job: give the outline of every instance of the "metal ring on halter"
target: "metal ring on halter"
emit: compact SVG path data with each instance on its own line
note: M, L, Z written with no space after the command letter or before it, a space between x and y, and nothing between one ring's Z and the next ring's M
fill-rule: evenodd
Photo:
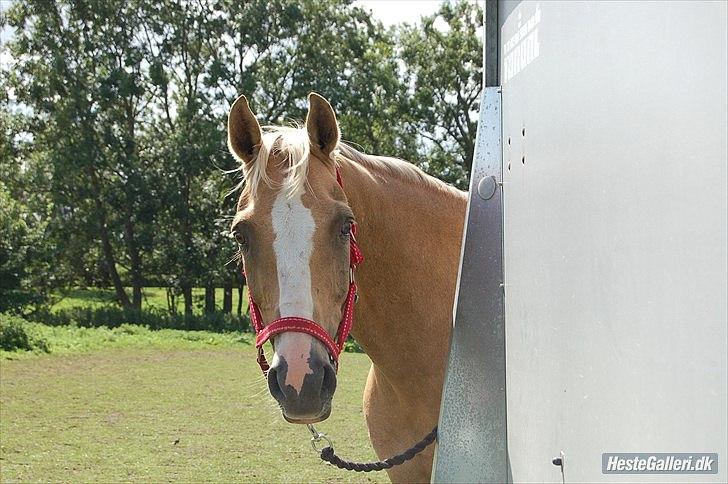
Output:
M311 441L312 447L316 453L321 454L322 451L315 446L323 440L327 443L329 447L333 450L333 444L331 440L323 433L318 432L312 424L307 424L307 426L312 435Z

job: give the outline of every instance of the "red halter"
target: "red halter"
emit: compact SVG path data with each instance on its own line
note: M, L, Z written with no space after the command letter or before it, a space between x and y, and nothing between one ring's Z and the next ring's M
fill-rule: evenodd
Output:
M263 373L267 374L269 366L263 351L262 345L271 338L281 333L290 331L309 334L323 343L338 368L338 359L353 325L354 313L354 305L357 299L357 287L354 276L354 272L359 264L363 262L364 258L355 238L356 230L356 224L352 224L350 239L350 278L348 292L343 307L343 316L338 328L335 339L331 337L323 327L311 320L293 316L276 319L266 326L264 326L260 311L249 288L249 304L251 321L256 334L255 344L258 351L257 361ZM337 167L336 174L337 182L343 188L343 183Z

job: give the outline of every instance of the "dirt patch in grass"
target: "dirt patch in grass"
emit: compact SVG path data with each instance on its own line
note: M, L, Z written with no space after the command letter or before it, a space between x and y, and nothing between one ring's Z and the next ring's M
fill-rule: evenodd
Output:
M335 482L343 481L386 482L386 474L353 475L321 463L311 449L306 428L283 422L255 362L252 347L243 344L236 348L168 349L113 348L84 354L54 355L14 361L0 361L0 481L158 481ZM374 459L361 410L361 395L369 364L365 354L344 355L332 417L319 428L331 434L340 454L360 460Z

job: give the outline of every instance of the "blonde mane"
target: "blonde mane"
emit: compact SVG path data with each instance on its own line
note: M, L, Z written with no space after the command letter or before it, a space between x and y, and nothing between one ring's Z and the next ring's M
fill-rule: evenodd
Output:
M242 188L254 199L258 187L262 183L274 188L274 183L267 174L267 168L270 155L284 155L284 180L279 186L291 195L298 193L306 188L310 156L310 146L306 127L264 126L261 144L257 157L249 166L242 164L240 170L243 175L243 180L236 188ZM458 191L457 189L427 174L415 165L397 158L364 154L345 142L340 142L330 156L330 162L337 167L347 160L372 170L385 178L388 176L403 180L421 184L443 191Z

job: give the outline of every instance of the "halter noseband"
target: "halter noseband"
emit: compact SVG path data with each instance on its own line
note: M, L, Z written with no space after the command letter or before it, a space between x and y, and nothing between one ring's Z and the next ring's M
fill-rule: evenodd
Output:
M292 316L279 318L264 326L260 311L254 300L252 293L248 287L250 315L252 324L256 334L255 344L258 352L257 361L263 373L267 374L269 367L262 346L269 339L283 332L299 332L308 334L314 337L324 344L338 370L338 359L353 325L354 313L354 305L357 299L357 287L354 276L354 272L359 264L363 262L364 258L355 238L357 224L353 223L351 229L350 240L349 289L343 307L343 315L339 325L335 339L331 337L325 329L314 321L305 318ZM340 173L337 167L336 172L337 182L343 190L343 183Z

